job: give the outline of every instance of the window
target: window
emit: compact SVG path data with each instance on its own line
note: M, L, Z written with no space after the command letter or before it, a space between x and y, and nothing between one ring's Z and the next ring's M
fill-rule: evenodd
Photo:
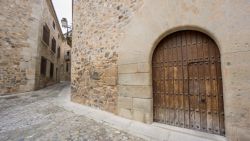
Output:
M40 71L41 75L46 75L46 68L47 62L46 58L42 57L41 58L41 62Z
M49 46L50 32L50 31L47 25L44 25L43 28L43 41Z
M55 30L55 22L53 20L53 27Z
M59 78L58 75L58 68L56 68L56 81L60 80L57 78Z
M53 37L52 42L51 50L55 53L56 51L56 41Z
M57 52L57 58L60 58L60 47L58 47Z
M70 51L67 51L64 57L65 57L65 61L70 61Z
M70 64L66 63L66 72L69 72L69 65Z
M52 63L50 63L50 78L53 78L54 66L54 64Z

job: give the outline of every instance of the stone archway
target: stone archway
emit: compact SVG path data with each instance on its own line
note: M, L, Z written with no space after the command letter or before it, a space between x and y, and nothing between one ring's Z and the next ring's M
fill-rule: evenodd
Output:
M222 79L220 55L219 49L214 41L208 36L200 32L189 30L174 32L161 40L154 51L152 61L152 73L153 95L153 117L154 121L174 126L196 130L221 135L225 135L223 96Z

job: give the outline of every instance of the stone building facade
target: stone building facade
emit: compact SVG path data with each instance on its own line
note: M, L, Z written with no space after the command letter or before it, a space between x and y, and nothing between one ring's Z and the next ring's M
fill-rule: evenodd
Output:
M74 23L73 44L74 48L72 48L72 66L75 66L72 69L72 100L76 102L92 106L115 113L117 110L118 88L117 82L118 78L118 69L117 62L118 56L117 51L120 39L124 36L122 29L128 24L131 19L131 16L139 9L142 4L142 1L115 1L111 2L99 1L75 1L74 8Z
M155 82L152 58L157 50L165 41L174 37L181 38L183 44L184 40L181 35L185 32L192 32L208 40L219 52L217 64L222 64L215 67L222 71L219 72L216 80L211 82L221 83L220 96L214 95L220 90L208 82L205 90L207 98L198 100L208 103L210 94L216 98L223 97L222 103L219 103L222 107L220 112L205 111L207 117L212 114L214 118L218 113L220 117L219 121L225 120L224 124L218 125L223 130L215 129L213 133L210 128L207 128L206 138L211 138L216 136L216 132L222 136L225 136L224 140L233 141L245 141L250 140L250 109L249 96L250 65L249 61L250 57L249 47L250 41L250 2L247 0L236 1L232 0L226 1L220 0L210 1L180 0L176 1L168 0L123 0L119 1L93 0L74 0L74 27L72 57L72 101L91 106L117 114L123 117L147 123L157 122L155 118L156 113L154 107L159 101L154 99L158 84L167 89L169 85L164 86ZM189 134L202 135L197 131L188 129ZM185 132L184 125L178 125L178 131ZM213 118L212 126L216 126ZM196 83L196 86L201 86L201 83ZM216 88L213 94L211 88ZM198 52L205 54L205 50ZM170 127L177 126L178 122ZM174 72L172 80L176 77ZM172 57L178 57L177 53ZM173 71L177 73L177 67ZM208 124L210 120L204 120ZM197 126L191 128L201 128ZM198 62L190 62L195 64Z
M59 48L70 48L64 43L66 42L63 35L54 10L51 0L30 0L26 1L13 0L9 1L1 1L0 4L2 6L1 10L0 23L1 27L0 40L0 94L6 94L11 93L24 92L42 88L48 85L56 83L60 81L60 65L64 63L60 60L65 56L58 57ZM41 60L44 60L43 65L46 70L42 70ZM43 35L46 28L46 35Z
M59 68L60 72L59 81L71 81L71 46L68 45L67 41L64 41L61 45L62 47L61 48L60 55L61 53L60 57L61 55L59 62L60 67Z

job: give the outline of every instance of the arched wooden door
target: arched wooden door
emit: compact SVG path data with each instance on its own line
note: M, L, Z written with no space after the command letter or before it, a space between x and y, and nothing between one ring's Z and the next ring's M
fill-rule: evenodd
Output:
M202 33L194 31L179 31L168 36L161 41L155 50L153 56L152 65L153 95L154 121L180 127L192 129L215 134L225 135L224 118L223 94L220 56L220 52L215 42L208 36Z

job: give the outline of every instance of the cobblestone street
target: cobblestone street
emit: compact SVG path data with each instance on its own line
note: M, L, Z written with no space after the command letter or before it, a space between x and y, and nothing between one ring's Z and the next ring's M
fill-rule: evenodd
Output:
M57 141L67 140L86 141L93 141L97 140L102 141L120 140L125 141L127 140L132 141L138 141L143 139L141 139L133 136L109 126L104 123L100 123L85 117L66 110L54 104L58 96L62 89L70 86L65 83L60 83L62 84L54 85L42 90L9 96L2 96L0 99L0 115L1 119L0 126L0 141L28 141L32 140Z

